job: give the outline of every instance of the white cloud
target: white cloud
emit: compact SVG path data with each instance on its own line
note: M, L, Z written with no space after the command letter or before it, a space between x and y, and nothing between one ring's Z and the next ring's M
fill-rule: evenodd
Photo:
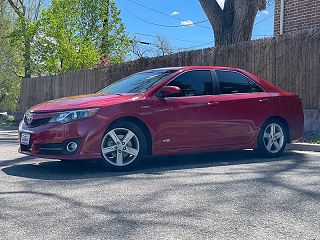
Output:
M261 17L263 15L269 15L270 14L268 10L262 10L264 11L259 11L257 15L257 17Z
M225 0L217 0L218 3L223 10L224 6Z
M173 16L181 14L177 11L173 11L170 15Z
M181 21L180 25L181 24L183 26L194 26L193 22L190 20L184 20L186 21Z

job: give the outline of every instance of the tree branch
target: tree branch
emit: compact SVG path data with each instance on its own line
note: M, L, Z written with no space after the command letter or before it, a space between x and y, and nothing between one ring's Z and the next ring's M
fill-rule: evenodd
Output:
M19 0L22 10L23 16L26 16L26 7L23 2L23 0Z
M220 6L217 2L216 0L199 0L200 3L209 20L212 25L219 25L220 20L221 22L221 17L223 13L223 11Z
M267 0L261 0L259 3L259 11L265 10L267 6Z
M24 76L18 73L18 72L14 66L12 66L11 69L14 75L19 78L23 78Z
M37 20L39 16L41 7L43 3L44 0L39 0L35 11L35 15L34 20Z
M23 17L23 12L21 12L19 8L12 0L8 0L9 3L13 9L19 17Z

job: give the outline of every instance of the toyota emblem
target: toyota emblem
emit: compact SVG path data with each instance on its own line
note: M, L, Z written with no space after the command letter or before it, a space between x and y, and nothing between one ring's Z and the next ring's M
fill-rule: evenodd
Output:
M32 125L31 124L33 120L33 115L31 113L27 113L26 116L26 122L28 125Z

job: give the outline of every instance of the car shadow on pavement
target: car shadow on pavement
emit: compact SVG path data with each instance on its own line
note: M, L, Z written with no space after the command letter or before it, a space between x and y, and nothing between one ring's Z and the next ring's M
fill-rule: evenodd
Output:
M202 168L213 167L248 164L278 162L295 159L294 161L301 163L304 161L304 154L296 152L285 152L282 157L272 159L268 158L258 158L254 152L249 150L247 151L220 152L188 155L153 157L145 160L145 161L139 169L127 172L110 172L102 170L95 161L74 161L66 162L51 160L53 161L42 161L38 159L30 157L22 160L33 160L32 163L15 164L22 162L21 159L10 160L12 165L5 164L2 171L8 175L16 176L34 179L51 180L67 180L82 179L99 178L130 175L135 174L142 174L161 175L166 172L177 170Z
M20 163L34 159L30 156L23 156L15 159L9 160L4 160L0 159L0 167L4 167L9 166Z

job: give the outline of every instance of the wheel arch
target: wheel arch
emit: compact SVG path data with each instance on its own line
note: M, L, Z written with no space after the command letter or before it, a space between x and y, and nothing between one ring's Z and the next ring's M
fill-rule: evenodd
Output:
M288 121L283 117L281 116L272 116L267 119L266 120L264 123L265 124L267 122L275 119L283 123L285 127L286 133L287 131L288 137L287 142L290 143L291 141L290 129Z
M130 122L136 125L141 129L145 136L147 141L147 155L150 156L152 155L152 136L149 127L140 119L135 117L129 116L125 116L116 119L111 122L109 126L110 126L118 122L125 121Z

